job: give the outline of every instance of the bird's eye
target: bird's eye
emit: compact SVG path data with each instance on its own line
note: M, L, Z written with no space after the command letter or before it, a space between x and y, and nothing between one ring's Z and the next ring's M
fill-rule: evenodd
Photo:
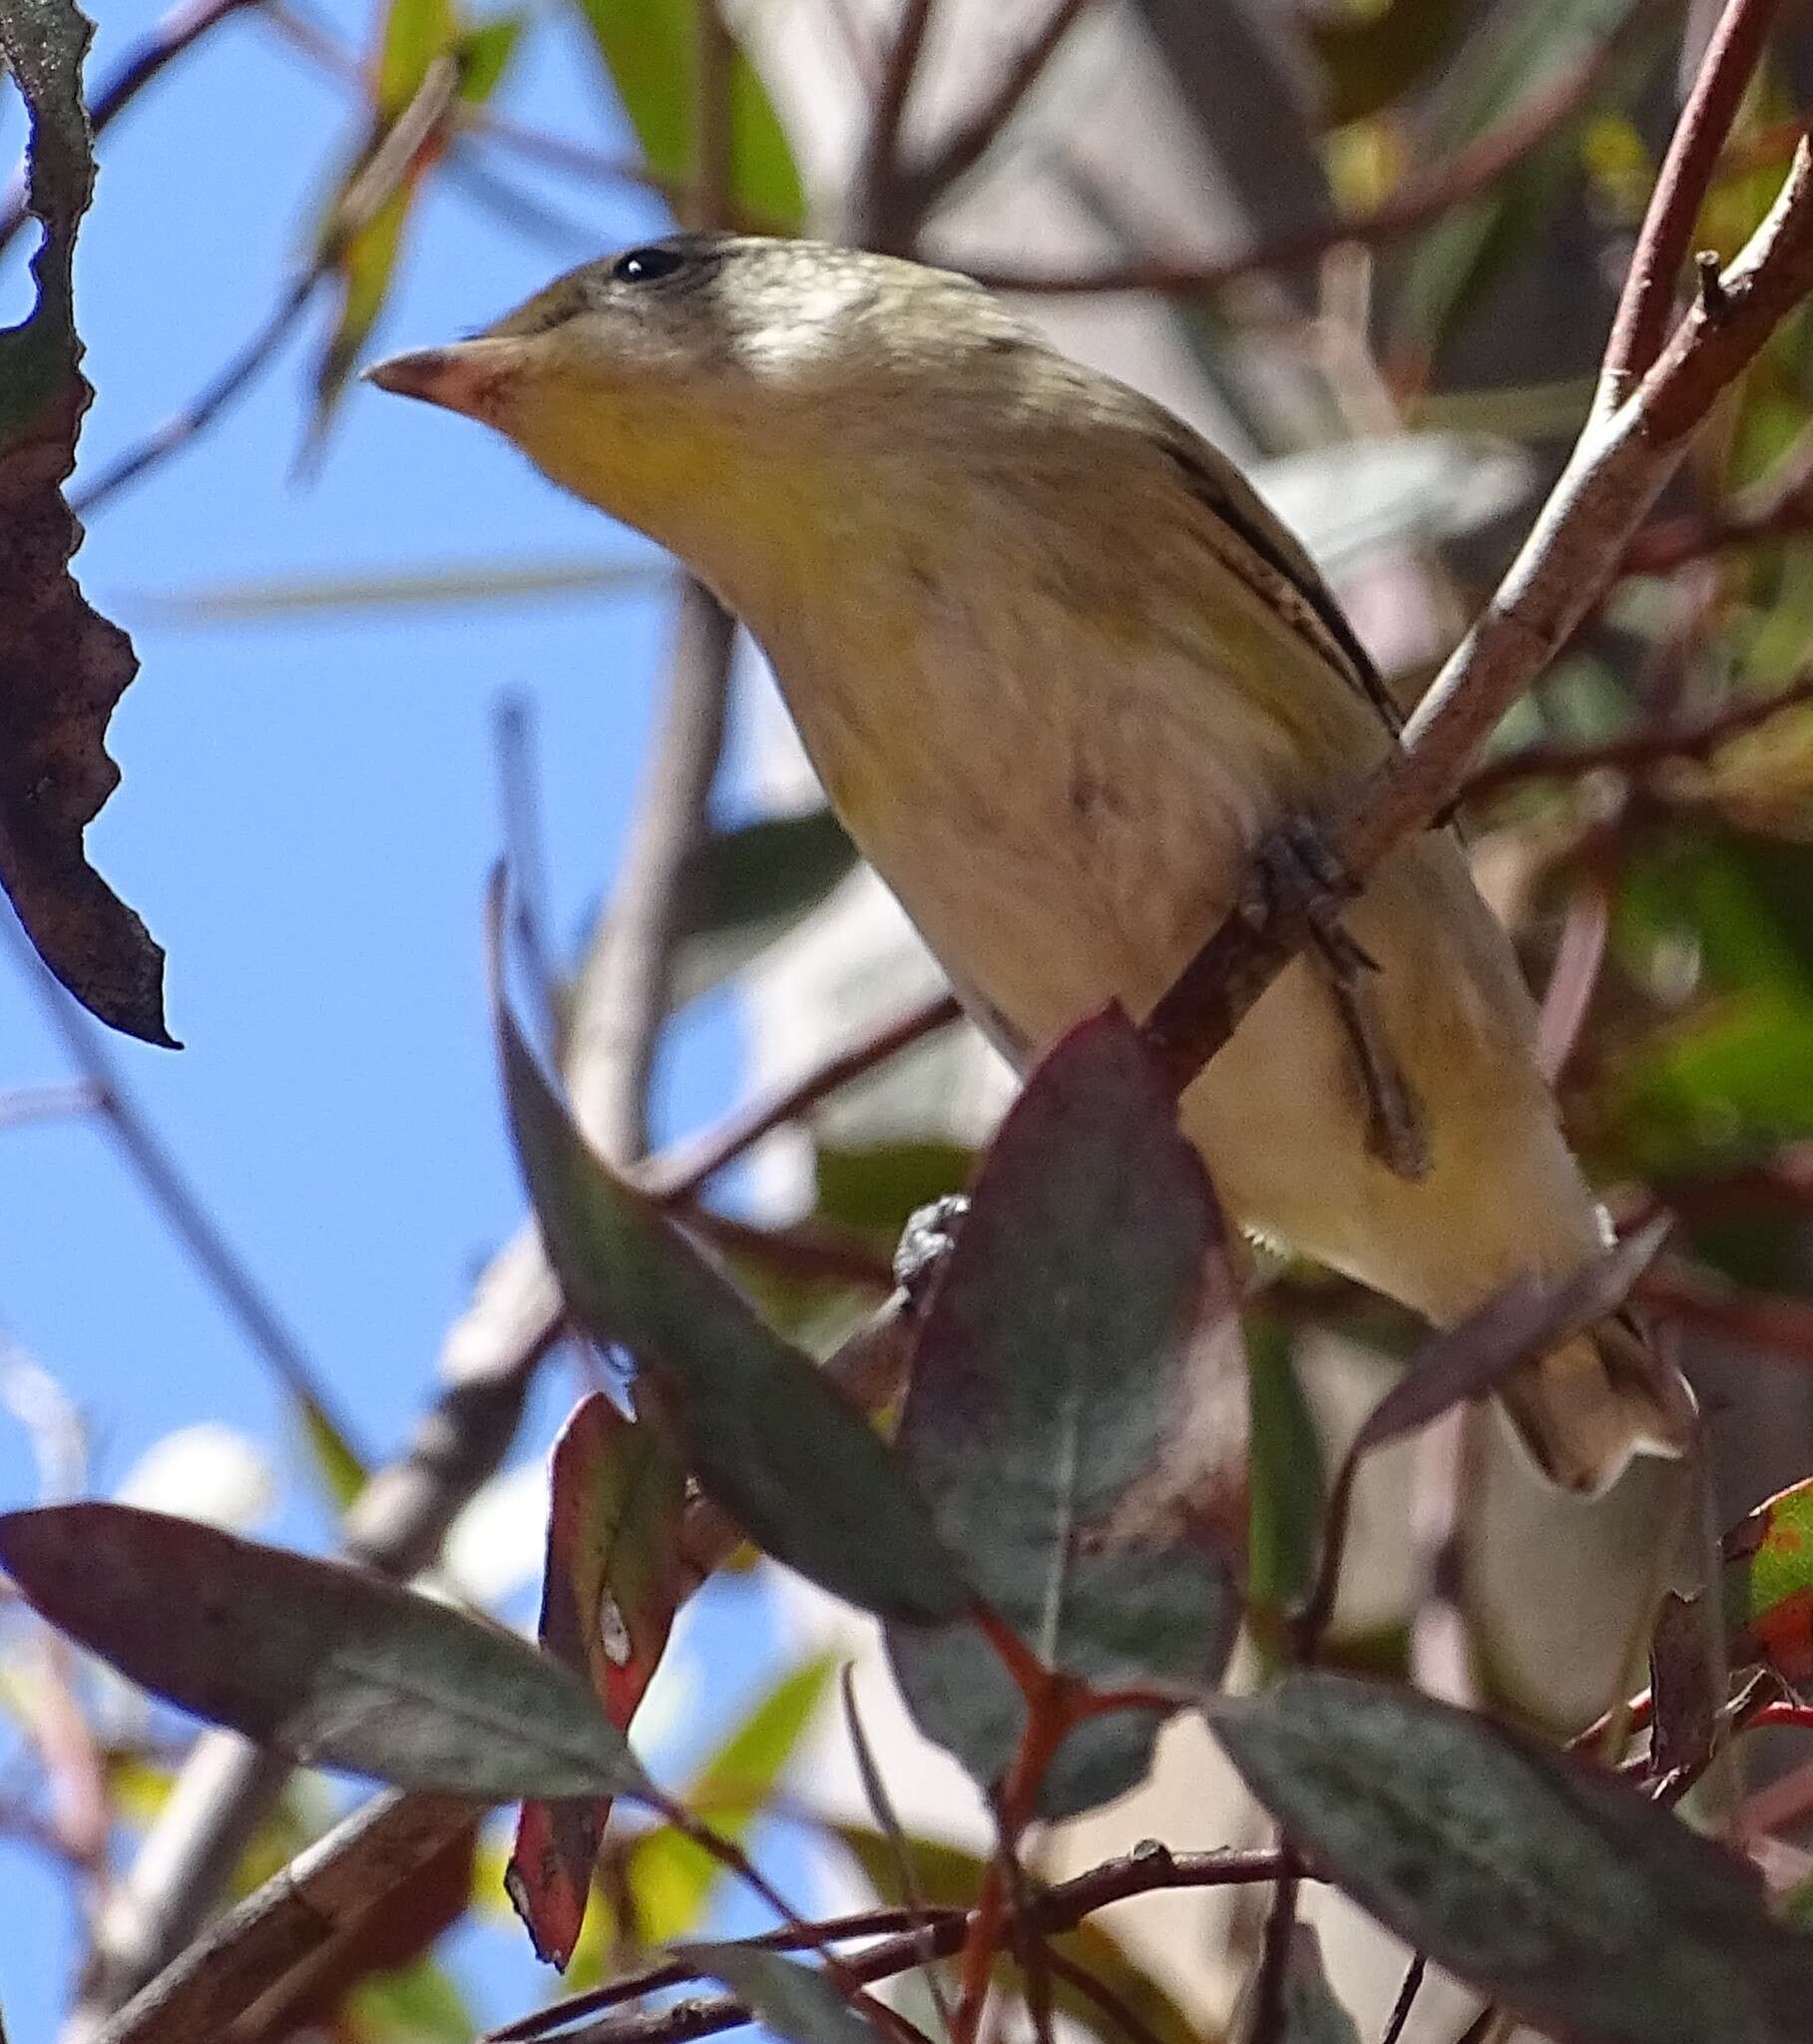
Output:
M671 274L682 266L685 258L682 253L674 249L657 245L632 251L619 257L613 264L611 274L618 281L633 283L655 280Z

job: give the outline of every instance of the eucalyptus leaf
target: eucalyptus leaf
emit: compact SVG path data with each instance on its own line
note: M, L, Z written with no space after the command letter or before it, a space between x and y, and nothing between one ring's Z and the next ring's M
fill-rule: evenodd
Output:
M857 2011L823 1972L763 1948L727 1942L696 1942L674 1947L676 1954L718 1978L746 2003L767 2031L789 2044L878 2044L878 2029Z
M574 1674L508 1632L365 1571L284 1551L177 1517L119 1505L84 1503L0 1515L0 1561L42 1615L149 1691L303 1763L368 1775L400 1787L493 1800L526 1796L650 1795L650 1780Z
M539 1069L510 1016L500 1008L497 1022L514 1137L546 1248L572 1315L595 1340L623 1345L656 1380L699 1483L759 1546L838 1596L908 1624L946 1621L965 1608L969 1595L903 1465L805 1354L768 1327L737 1288L657 1206L590 1153Z
M1319 1672L1298 1672L1258 1696L1210 1699L1207 1716L1236 1770L1297 1846L1370 1913L1433 1960L1546 2031L1585 2044L1803 2044L1813 2033L1813 1939L1772 1922L1754 1869L1719 1844L1695 1834L1624 1782L1564 1758L1513 1731L1402 1688Z
M965 1556L978 1590L1045 1665L1098 1688L1195 1686L1219 1679L1239 1618L1227 1557L1185 1493L1228 1442L1215 1439L1216 1394L1239 1368L1237 1326L1208 1183L1136 1031L1117 1008L1074 1029L1033 1073L986 1156L954 1247L934 1278L897 1441L953 1550ZM1000 1782L1017 1749L1025 1714L1022 1696L989 1644L969 1625L933 1633L889 1629L889 1654L914 1719L988 1787ZM1161 1711L1105 1714L1076 1728L1060 1748L1045 1780L1038 1813L1063 1817L1124 1792L1145 1774Z

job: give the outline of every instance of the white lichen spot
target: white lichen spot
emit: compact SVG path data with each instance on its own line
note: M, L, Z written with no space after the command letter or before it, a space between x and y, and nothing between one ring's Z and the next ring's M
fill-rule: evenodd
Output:
M632 1638L621 1608L614 1596L607 1590L601 1597L599 1616L600 1637L607 1657L614 1667L622 1668L629 1664L633 1653Z

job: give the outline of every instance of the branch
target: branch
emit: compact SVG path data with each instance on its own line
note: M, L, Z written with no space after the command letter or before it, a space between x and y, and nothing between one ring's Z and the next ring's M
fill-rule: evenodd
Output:
M666 1152L638 1177L645 1190L666 1204L690 1202L705 1184L777 1128L803 1118L822 1101L920 1041L962 1019L962 1009L949 991L928 997L905 1012L878 1025L794 1081L747 1102L710 1129Z
M479 1824L483 1808L452 1798L391 1792L372 1798L207 1930L171 1966L94 2033L94 2044L191 2044L191 2040L225 2036L236 2018L271 1985L366 1916L403 1880Z
M46 1120L83 1117L100 1111L107 1096L93 1082L85 1080L69 1084L18 1087L0 1094L0 1129L15 1128Z
M1679 760L1705 761L1722 746L1763 726L1784 712L1813 703L1813 675L1801 676L1775 695L1736 703L1692 720L1657 725L1614 739L1590 744L1544 742L1524 747L1474 770L1463 783L1462 798L1471 802L1496 796L1508 788L1536 778L1574 779L1604 768L1631 771Z
M1529 156L1586 104L1645 8L1636 0L1609 37L1441 166L1410 176L1390 197L1372 210L1331 221L1318 221L1264 243L1215 257L1144 257L1088 270L1046 270L970 261L952 263L993 288L1032 294L1070 294L1146 291L1169 295L1192 295L1213 291L1251 275L1294 267L1349 244L1376 246L1407 234L1491 188Z
M1055 0L1044 21L1009 62L983 102L919 163L902 165L896 174L897 233L920 224L947 191L977 166L1016 114L1092 0Z
M1813 285L1813 159L1803 141L1775 206L1712 296L1696 302L1640 385L1609 419L1589 423L1528 540L1488 608L1450 659L1408 726L1403 744L1328 820L1321 833L1345 885L1332 890L1350 901L1387 854L1407 835L1432 823L1458 796L1471 761L1504 714L1548 665L1607 585L1637 528L1681 459L1688 438L1718 396L1757 353L1781 319ZM1251 914L1226 919L1154 1008L1146 1026L1152 1043L1178 1089L1187 1085L1310 933L1311 902L1273 899Z
M1643 223L1612 323L1593 409L1599 417L1613 413L1660 353L1678 279L1686 259L1690 240L1718 158L1779 9L1780 0L1729 0L1716 26L1680 114Z
M675 1962L554 2004L490 2034L484 2044L526 2044L557 2028L564 2044L680 2044L751 2021L746 2008L728 1997L679 2003L652 2015L641 2012L569 2029L584 2018L699 1978L695 1968ZM1285 1870L1285 1854L1269 1849L1176 1853L1147 1845L1034 1896L1024 1912L1028 1926L1046 1935L1062 1934L1102 1907L1158 1890L1276 1882ZM845 1973L862 1984L872 1984L960 1950L978 1912L937 1907L883 1941L843 1962ZM865 1934L879 1927L879 1911L831 1920L811 1927L820 1941ZM746 1942L771 1949L799 1949L798 1934L767 1932ZM907 1910L887 1912L904 1921Z
M906 103L920 63L934 0L906 0L872 101L867 132L851 178L848 237L857 244L900 254L912 223L899 217L899 136Z

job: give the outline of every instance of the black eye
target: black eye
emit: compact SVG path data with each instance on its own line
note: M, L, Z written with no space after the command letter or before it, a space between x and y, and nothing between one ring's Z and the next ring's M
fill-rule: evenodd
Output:
M685 258L682 253L672 248L656 245L626 253L613 263L611 273L615 280L632 283L651 281L670 275L682 266Z

